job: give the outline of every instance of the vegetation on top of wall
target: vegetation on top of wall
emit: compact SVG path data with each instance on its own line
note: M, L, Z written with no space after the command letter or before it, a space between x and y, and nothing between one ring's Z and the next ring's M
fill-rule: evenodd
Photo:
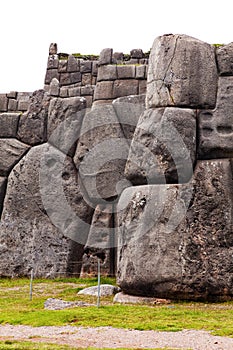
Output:
M212 44L212 46L217 47L217 48L225 45L226 44Z
M76 58L87 60L93 60L91 61L97 60L99 59L99 55L92 54L84 55L80 53L73 53L72 56L74 56Z

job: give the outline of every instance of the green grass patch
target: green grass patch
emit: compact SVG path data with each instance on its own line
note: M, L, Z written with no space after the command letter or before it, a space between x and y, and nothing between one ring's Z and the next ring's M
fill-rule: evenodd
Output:
M55 326L70 325L88 327L110 326L120 328L125 328L141 330L176 331L184 329L201 329L211 331L216 335L228 336L233 337L233 302L217 303L183 302L177 302L167 305L157 305L153 306L139 305L127 305L113 304L112 297L101 298L101 308L96 307L96 297L77 296L77 292L81 289L97 284L97 278L87 279L79 279L72 278L68 279L61 279L49 280L39 279L34 281L33 286L33 297L31 302L29 299L29 279L0 279L0 324L9 324L16 325L21 324L35 326ZM59 298L69 301L78 301L82 300L94 304L90 307L78 307L69 309L53 311L44 309L44 302L49 298ZM101 283L106 283L115 284L115 279L102 279Z

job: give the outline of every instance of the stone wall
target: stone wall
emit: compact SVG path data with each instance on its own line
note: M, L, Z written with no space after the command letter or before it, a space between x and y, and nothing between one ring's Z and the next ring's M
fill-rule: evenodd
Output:
M144 53L141 49L135 49L131 50L130 54L126 55L120 52L115 52L110 48L102 50L99 56L74 54L72 55L57 53L57 44L51 44L49 54L46 74L45 79L45 90L56 96L65 97L82 96L86 98L87 102L87 107L91 107L94 101L111 101L115 98L130 95L144 94L146 89L146 82L148 59L148 53Z
M232 112L233 94L233 44L216 47L184 35L166 35L155 39L150 56L147 84L146 110L140 117L133 137L125 170L126 178L136 186L127 188L122 194L118 204L118 282L124 291L131 294L180 299L227 300L233 297L233 181L233 116Z
M32 94L28 92L21 92L11 91L13 92L5 93L6 94L2 93L0 95L0 113L11 112L26 112L29 106L29 101Z
M0 276L28 276L32 267L36 276L54 277L60 275L88 275L96 273L98 258L103 273L113 275L117 265L117 280L124 292L137 295L190 299L223 300L232 298L233 282L233 226L233 119L232 115L233 95L233 44L216 47L184 35L165 35L155 39L149 58L140 49L132 50L130 56L104 49L98 57L89 56L79 57L57 53L57 45L51 43L44 89L31 93L27 111L18 108L12 112L9 108L10 100L16 99L21 93L2 95L1 105L8 104L0 115L1 124L0 139L0 249L1 255Z

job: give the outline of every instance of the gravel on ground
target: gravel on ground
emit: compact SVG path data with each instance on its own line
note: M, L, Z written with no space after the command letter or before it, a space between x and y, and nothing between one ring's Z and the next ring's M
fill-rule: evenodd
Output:
M175 332L144 331L125 329L120 329L109 327L88 328L71 326L51 326L35 327L20 325L15 326L11 325L0 325L0 340L26 340L40 342L47 342L59 344L66 344L75 347L83 347L85 348L90 346L98 348L117 348L121 347L136 348L159 348L167 347L181 349L204 350L233 350L233 338L214 336L206 331L186 330Z

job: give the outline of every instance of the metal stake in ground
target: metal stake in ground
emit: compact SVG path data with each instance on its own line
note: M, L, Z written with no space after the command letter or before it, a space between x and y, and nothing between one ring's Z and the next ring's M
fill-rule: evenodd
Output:
M34 278L33 267L31 270L30 287L29 299L32 300L32 296L33 284L33 276Z
M97 304L98 309L100 305L100 260L98 257L98 289Z

